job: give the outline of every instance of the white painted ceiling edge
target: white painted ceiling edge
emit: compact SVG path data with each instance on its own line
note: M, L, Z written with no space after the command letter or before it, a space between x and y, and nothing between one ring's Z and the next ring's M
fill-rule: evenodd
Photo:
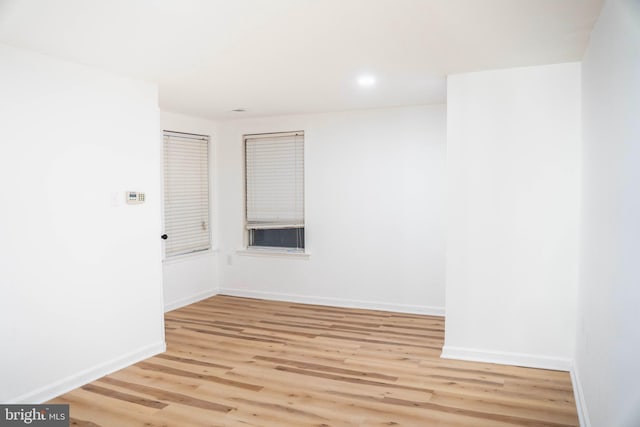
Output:
M581 60L592 28L602 5L602 0L108 0L0 0L0 43L34 51L157 83L163 110L216 119L346 110L440 103L446 100L446 75L470 71L557 63ZM363 74L374 76L376 84L361 88L355 81ZM247 108L246 113L232 113L234 108Z

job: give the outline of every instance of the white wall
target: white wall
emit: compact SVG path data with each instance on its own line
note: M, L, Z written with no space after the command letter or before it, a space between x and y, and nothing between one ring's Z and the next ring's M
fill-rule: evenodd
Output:
M161 128L164 130L209 135L210 193L210 203L212 250L201 253L167 259L163 261L164 302L166 312L216 294L218 289L218 261L217 246L219 225L218 220L216 182L217 184L216 150L218 135L218 126L216 122L200 118L166 112L162 112L160 116Z
M568 369L573 353L577 272L580 160L580 65L576 63L452 75L448 80L447 128L448 208L446 313L447 317L444 356L543 367Z
M441 105L431 106L239 120L223 123L219 143L219 211L221 262L221 293L327 304L378 308L444 314L444 218L445 108ZM292 130L305 130L306 243L310 258L272 257L239 255L236 251L243 249L244 199L242 134Z
M583 63L583 135L584 141L583 184L584 190L581 233L582 239L576 354L576 378L586 415L584 425L609 427L640 426L640 267L638 256L640 248L640 2L633 0L614 0L606 3L595 27Z
M160 144L156 86L139 82L21 50L0 45L0 201L0 336L2 340L0 355L0 402L35 402L44 400L119 368L163 350L160 220ZM146 191L147 203L135 206L123 204L126 190Z

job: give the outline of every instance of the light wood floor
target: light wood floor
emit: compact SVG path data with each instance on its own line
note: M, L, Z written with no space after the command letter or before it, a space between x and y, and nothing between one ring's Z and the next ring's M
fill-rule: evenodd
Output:
M439 359L443 338L444 319L440 317L400 314L388 312L337 308L220 296L215 297L166 314L167 352L131 366L57 398L50 403L69 403L73 426L123 427L128 426L267 426L271 427L344 426L577 426L578 422L569 374L562 372Z

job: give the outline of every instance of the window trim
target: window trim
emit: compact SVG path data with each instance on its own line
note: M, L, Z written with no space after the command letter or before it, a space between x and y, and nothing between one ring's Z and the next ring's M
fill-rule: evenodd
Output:
M180 263L189 261L195 258L214 257L220 250L212 247L212 248L205 250L192 252L179 255L175 255L168 258L164 257L162 261L163 265L167 265Z
M251 247L237 250L236 253L241 256L265 257L280 258L303 259L310 259L311 253L307 251L297 250L286 250L286 248L258 247Z

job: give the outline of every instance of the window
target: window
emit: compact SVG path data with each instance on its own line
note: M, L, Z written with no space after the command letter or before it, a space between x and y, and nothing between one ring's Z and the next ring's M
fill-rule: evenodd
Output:
M248 247L253 248L262 248L267 247L303 251L305 246L304 229L304 133L296 132L250 135L244 137L245 151L246 215L246 225L248 236Z
M164 131L164 202L165 258L202 251L210 249L209 213L208 150L209 140L207 136Z

